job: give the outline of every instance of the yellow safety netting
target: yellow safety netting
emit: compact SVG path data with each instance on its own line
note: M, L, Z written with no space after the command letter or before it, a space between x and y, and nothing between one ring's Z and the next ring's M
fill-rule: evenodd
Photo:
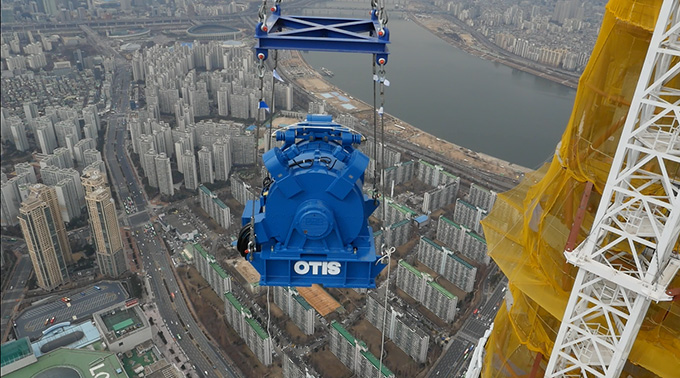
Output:
M609 0L599 36L587 67L580 80L572 115L553 161L527 176L519 186L508 192L500 194L492 211L482 223L490 255L509 279L508 301L502 306L495 320L495 326L487 344L482 377L528 377L538 352L544 356L536 377L541 376L552 349L573 283L576 269L566 262L563 254L571 226L582 198L586 180L595 183L576 243L580 243L589 231L609 172L610 166L647 51L662 0ZM629 357L623 376L644 377L677 377L680 370L680 303L652 303ZM675 277L672 287L680 287L680 277Z

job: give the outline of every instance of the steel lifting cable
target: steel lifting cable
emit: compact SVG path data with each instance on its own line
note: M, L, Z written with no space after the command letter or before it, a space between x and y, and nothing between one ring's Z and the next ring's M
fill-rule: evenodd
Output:
M256 131L254 137L254 155L256 170L256 175L260 170L260 166L258 156L258 147L260 127L261 119L261 115L264 110L261 105L264 101L264 54L260 53L257 57L258 58L257 67L257 74L260 79L260 99L258 106ZM255 209L255 205L258 201L258 195L256 191L253 191L253 203L250 224L250 229L248 247L246 253L253 253L255 248L255 233L254 229Z
M378 144L377 141L377 96L377 84L376 61L377 57L374 53L373 56L372 70L373 78L373 135L374 141L372 155L374 160L373 179L373 193L372 193L374 201L377 205L378 197L378 187L377 182L379 174L378 170L377 157L378 156L377 149ZM372 4L373 2L376 0L372 0Z
M382 205L381 240L381 260L387 259L387 275L385 285L384 310L381 338L380 365L378 371L378 377L380 377L382 372L384 351L386 321L390 279L390 270L391 256L395 249L393 246L387 250L384 239L388 230L385 224L386 220L386 207L385 166L385 136L384 113L384 104L385 94L384 87L390 84L385 78L384 60L381 59L378 74L378 79L380 86L380 107L377 112L380 117L381 130L380 133L380 149L381 153L380 160L380 179L383 203Z
M272 146L272 125L274 116L275 108L275 83L277 79L272 74L272 85L271 104L269 124L268 130L266 133L266 146L267 144L271 150ZM270 326L271 313L270 310L270 286L267 286L267 333L271 341ZM277 60L278 51L274 49L273 54L274 58L273 73L274 73L277 67ZM267 177L269 177L269 173L267 170ZM281 1L277 0L276 5ZM264 188L264 182L263 185Z
M275 112L275 84L278 79L274 74L276 72L278 60L278 50L273 50L273 58L274 60L272 73L272 85L271 100L271 104L269 122L268 130L266 134L268 138L266 144L272 149L272 134L273 120Z
M267 109L263 104L266 105L264 97L264 81L265 65L264 61L266 57L262 52L257 55L257 74L260 80L259 88L260 90L260 98L258 104L258 109L256 127L254 152L256 171L256 175L261 172L258 149L259 150L258 146L260 130L260 125L263 119L266 120L266 113L263 118L261 113ZM255 211L255 205L259 199L256 191L253 191L253 204L250 222L250 230L248 246L248 250L252 260L252 254L255 248L255 231L254 227ZM259 21L262 25L262 30L267 32L266 20L267 0L263 0L258 12L258 17ZM268 285L267 290L267 333L271 343L270 324L270 289ZM274 83L272 83L272 105L273 107L274 89ZM280 0L276 0L276 5L280 4ZM270 132L271 130L271 121L270 119ZM270 134L268 139L272 140Z
M381 251L382 257L377 261L382 261L387 260L387 275L385 283L385 289L382 330L381 335L381 345L378 371L376 376L381 377L383 364L388 299L389 293L391 256L395 249L394 247L387 249L384 241L387 230L385 225L386 219L385 159L385 138L384 115L384 98L385 100L384 88L390 84L385 78L385 70L384 66L386 62L384 58L380 58L377 63L380 65L377 76L375 71L376 65L376 58L373 63L374 99L374 135L377 146L377 129L376 114L380 116L381 131L380 134L380 183L383 202L382 206L381 239ZM384 36L384 29L388 21L387 14L385 10L385 0L372 0L373 12L378 12L379 28L378 35ZM380 86L380 108L376 109L375 91L377 82ZM374 153L375 160L377 160L377 153ZM373 150L377 152L377 147Z

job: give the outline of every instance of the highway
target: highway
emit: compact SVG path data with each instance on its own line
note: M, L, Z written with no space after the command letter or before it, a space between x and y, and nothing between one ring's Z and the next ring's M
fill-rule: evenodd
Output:
M82 25L81 29L87 34L92 43L109 56L115 58L115 65L111 89L112 93L111 105L112 113L108 118L108 127L105 134L104 157L108 169L113 191L117 194L120 203L129 196L133 196L138 212L126 218L142 253L145 268L150 278L150 286L161 316L175 335L181 332L187 336L178 341L186 355L201 372L210 372L209 376L239 377L238 372L219 352L202 332L190 313L173 275L173 268L170 263L168 253L163 243L144 232L143 226L148 223L150 217L147 211L147 202L131 167L125 148L126 130L125 119L129 110L129 88L131 80L130 68L126 60L111 47L106 39L101 37L89 27ZM176 293L174 302L170 301L168 290Z
M433 368L429 372L428 377L432 378L447 377L457 377L464 373L469 363L469 358L474 350L474 347L493 321L505 294L508 280L504 278L495 288L489 297L485 294L483 303L476 309L476 313L471 314L467 319L461 328L451 339L447 348L443 351L442 355ZM487 282L482 286L482 290L486 291ZM493 270L488 276L492 276ZM467 354L464 352L468 350Z
M133 229L133 233L141 251L143 251L143 261L147 276L154 298L154 302L158 308L168 329L172 332L172 335L166 335L166 340L170 337L175 338L189 359L202 372L207 372L208 376L219 376L236 377L241 376L236 373L235 368L226 363L214 346L200 330L199 326L194 320L185 302L174 275L172 266L164 244L159 237L146 232L142 226ZM169 293L175 293L174 301ZM177 339L177 334L181 335L182 339Z
M0 335L4 339L10 325L11 317L16 314L16 307L24 297L25 289L28 279L33 270L32 264L30 258L27 253L21 253L21 256L17 263L15 270L6 289L2 291L1 310L2 319L1 320L1 330ZM14 247L24 250L25 246L22 240Z

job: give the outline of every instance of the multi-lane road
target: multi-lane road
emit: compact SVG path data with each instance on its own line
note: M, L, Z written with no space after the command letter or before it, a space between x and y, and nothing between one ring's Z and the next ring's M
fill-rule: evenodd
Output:
M3 337L7 334L8 328L12 325L10 322L11 318L16 312L17 306L23 298L27 282L32 271L32 263L28 254L23 253L17 262L16 267L5 290L2 291L1 316L2 314L0 336ZM22 241L15 243L12 249L23 249L25 245ZM2 240L4 243L9 241Z
M507 279L503 279L495 288L490 295L484 294L483 303L470 315L461 328L450 340L448 345L434 367L433 367L427 376L431 378L452 377L458 377L465 372L470 360L469 360L478 341L490 326L504 297L507 285ZM486 291L487 281L482 286L481 290Z
M150 286L161 316L175 337L179 334L188 336L177 340L187 356L201 373L211 376L239 377L239 372L220 353L202 332L192 316L180 291L174 276L168 253L163 243L156 237L144 232L144 225L148 223L150 216L147 209L147 202L144 197L125 150L126 130L125 120L129 106L129 97L128 92L131 79L130 67L122 57L108 46L108 42L102 40L88 28L84 28L88 35L100 48L111 53L115 60L115 67L113 76L111 108L113 112L108 118L108 128L105 135L104 157L112 180L112 186L121 202L129 196L134 199L138 212L127 217L130 228L142 254L145 270L149 274ZM173 301L170 297L169 292L176 293Z
M215 376L238 377L236 369L226 362L219 352L201 331L198 325L194 320L184 300L173 272L173 268L165 247L159 237L146 232L142 226L133 229L133 234L143 255L143 261L149 283L154 296L154 301L166 325L172 334L167 336L174 337L189 359L196 366L197 370L209 376ZM174 299L170 296L174 292Z

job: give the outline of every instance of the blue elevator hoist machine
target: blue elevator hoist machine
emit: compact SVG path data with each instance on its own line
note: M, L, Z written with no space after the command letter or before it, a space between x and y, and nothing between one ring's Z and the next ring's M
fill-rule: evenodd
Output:
M361 288L375 288L375 278L385 266L377 254L372 231L368 224L368 218L378 205L378 198L369 198L363 194L364 173L370 159L354 147L361 142L362 136L332 121L331 116L309 115L306 120L276 133L276 139L283 142L283 146L274 148L263 154L263 162L270 175L265 181L260 199L248 201L242 216L242 228L237 243L237 249L261 274L260 284L271 286L310 286L316 283L328 287ZM372 2L371 19L355 19L283 15L279 0L270 8L271 14L267 17L266 0L263 0L255 33L256 40L255 53L260 77L261 103L263 103L262 78L269 50L297 50L366 53L373 55L374 78L379 77L382 92L385 65L388 57L389 32L386 27L387 19L383 2Z
M344 287L367 288L375 287L375 278L386 265L378 261L372 230L366 221L377 206L377 201L363 194L364 173L370 159L353 146L360 144L362 136L333 122L330 116L308 115L306 121L291 126L284 131L276 131L276 140L284 142L283 146L271 149L263 155L264 164L271 176L258 200L247 202L242 219L243 228L239 236L237 248L261 275L260 285L279 286L309 286L316 282L326 287ZM251 218L254 213L255 236L251 238Z

